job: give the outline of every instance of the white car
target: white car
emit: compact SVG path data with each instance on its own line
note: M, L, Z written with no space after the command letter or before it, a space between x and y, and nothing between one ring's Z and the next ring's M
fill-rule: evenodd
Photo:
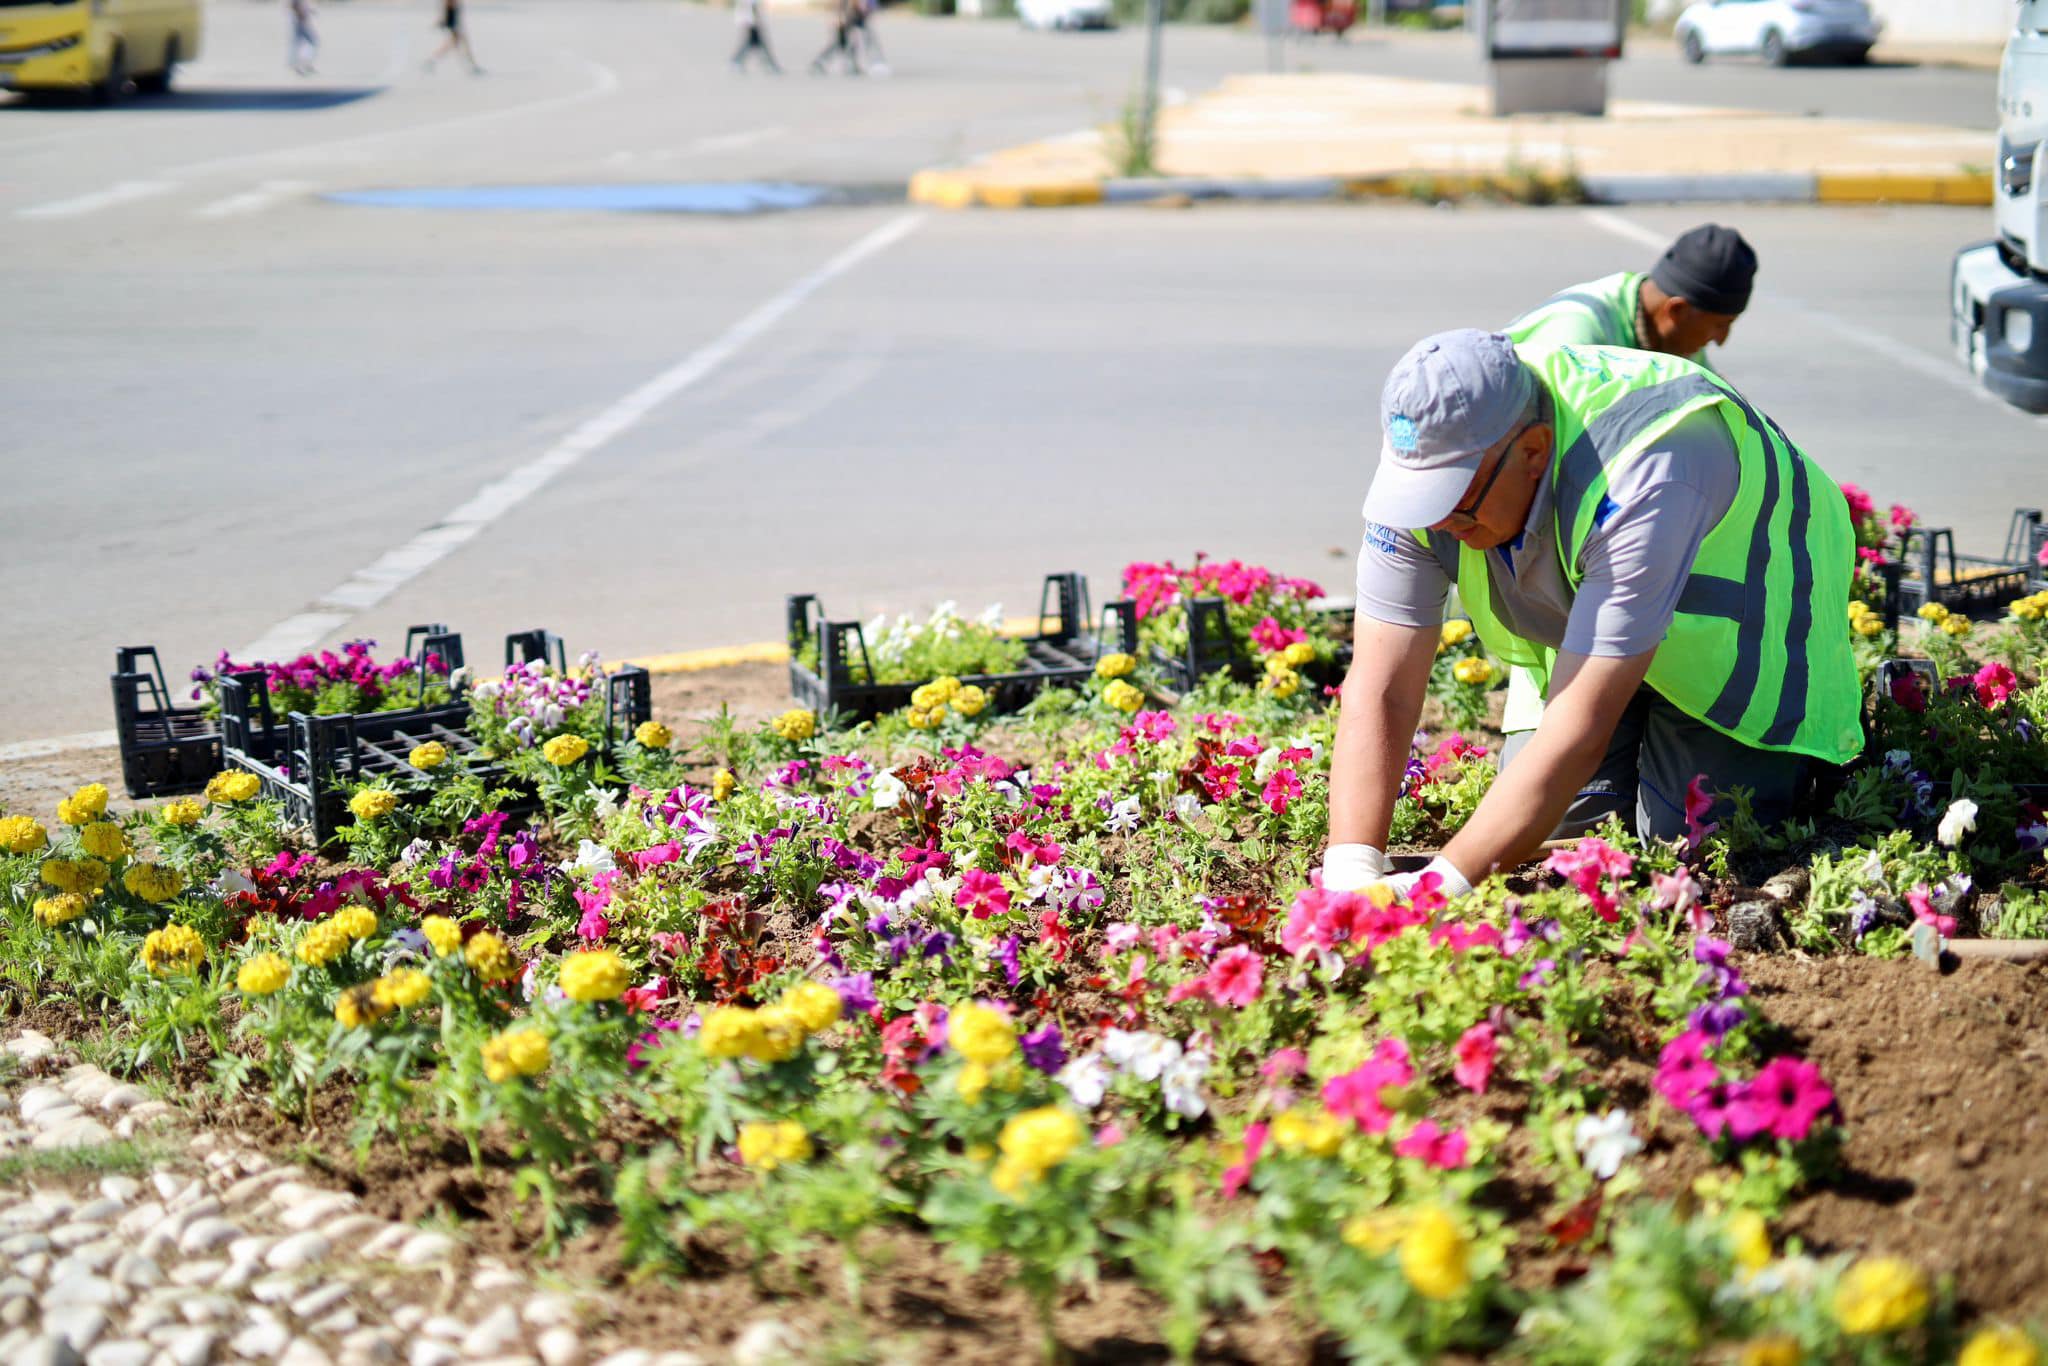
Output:
M1028 28L1047 30L1106 29L1114 27L1114 12L1112 0L1016 0L1016 12L1021 23Z
M1796 57L1834 57L1852 63L1864 61L1882 26L1863 0L1698 0L1683 11L1676 24L1676 36L1685 60L1696 64L1709 55L1757 54L1769 65L1781 66Z

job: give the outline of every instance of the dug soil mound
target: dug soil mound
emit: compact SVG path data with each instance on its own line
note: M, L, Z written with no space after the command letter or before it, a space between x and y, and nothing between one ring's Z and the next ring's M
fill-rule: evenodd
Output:
M1740 968L1763 1015L1786 1030L1834 1086L1845 1124L1844 1171L1838 1183L1794 1203L1782 1226L1820 1252L1846 1249L1890 1251L1955 1276L1960 1297L1976 1311L2017 1318L2048 1312L2048 969L1969 961L1945 976L1913 960L1885 961L1852 956L1826 959L1751 957Z

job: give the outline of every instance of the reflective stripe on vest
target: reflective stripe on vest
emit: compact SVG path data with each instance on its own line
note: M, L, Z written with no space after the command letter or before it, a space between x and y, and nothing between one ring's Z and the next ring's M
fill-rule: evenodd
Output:
M1518 345L1530 340L1545 324L1554 321L1562 312L1575 311L1588 315L1592 335L1586 342L1631 347L1639 345L1636 328L1642 274L1634 272L1621 272L1567 288L1514 320L1503 331Z
M1647 681L1682 710L1752 746L1793 750L1841 763L1861 749L1860 688L1845 631L1838 638L1826 629L1842 611L1815 611L1817 595L1846 604L1855 545L1839 490L1779 429L1733 390L1686 361L1623 349L1565 347L1524 357L1551 391L1562 454L1551 465L1559 562L1574 593L1584 578L1578 566L1612 473L1693 412L1712 409L1727 423L1743 467L1739 490L1727 513L1707 534ZM1507 634L1484 555L1441 533L1418 533L1448 570L1454 562L1464 604L1485 642L1505 659L1548 673L1554 651ZM1787 603L1773 631L1772 569L1789 576L1775 600Z

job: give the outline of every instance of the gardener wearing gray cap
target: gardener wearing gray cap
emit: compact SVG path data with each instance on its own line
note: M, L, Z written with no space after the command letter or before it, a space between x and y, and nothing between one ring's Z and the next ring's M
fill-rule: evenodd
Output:
M1732 327L1749 302L1757 266L1756 254L1735 228L1705 223L1677 237L1647 275L1628 270L1571 286L1508 325L1506 334L1526 351L1567 344L1623 346L1681 356L1712 368L1704 350L1710 342L1726 345ZM1503 716L1503 763L1510 761L1529 740L1542 716L1542 677L1535 669L1513 668ZM1596 786L1574 802L1559 829L1573 833L1596 826L1613 807L1612 795Z
M1806 760L1844 763L1861 749L1860 688L1844 625L1855 548L1845 501L1834 483L1735 390L1698 365L1652 352L1600 346L1521 349L1506 336L1464 329L1425 339L1397 364L1382 393L1383 452L1364 509L1367 525L1358 568L1355 648L1333 753L1326 886L1351 889L1389 877L1384 849L1452 583L1487 648L1511 664L1546 669L1546 709L1533 737L1431 867L1453 892L1533 854L1596 775L1645 837L1684 834L1686 786L1703 774L1709 792L1747 786L1763 821L1787 808Z

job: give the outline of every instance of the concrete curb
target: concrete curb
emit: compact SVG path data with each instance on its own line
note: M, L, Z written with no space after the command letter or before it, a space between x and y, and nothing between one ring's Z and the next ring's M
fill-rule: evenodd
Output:
M1293 179L1166 177L1146 179L1113 178L1097 181L989 182L967 170L925 170L911 179L908 198L915 203L942 209L1005 209L1118 205L1187 201L1349 201L1392 198L1467 198L1492 190L1502 178L1466 171L1443 173L1408 171L1361 177L1312 177ZM1683 203L1709 201L1800 204L1915 204L1988 207L1993 201L1993 177L1989 171L1959 171L1942 174L1895 172L1818 172L1674 175L1587 175L1579 178L1588 202L1600 204Z

